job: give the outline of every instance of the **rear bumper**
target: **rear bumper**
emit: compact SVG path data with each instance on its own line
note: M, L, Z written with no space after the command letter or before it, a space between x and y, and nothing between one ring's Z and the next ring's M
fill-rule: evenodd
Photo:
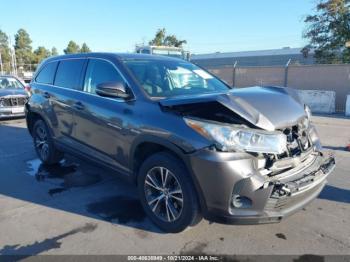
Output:
M273 177L265 176L260 173L257 168L258 164L256 159L248 154L236 153L227 153L203 151L192 156L191 162L192 170L199 185L203 195L206 208L203 213L204 217L212 221L229 224L256 224L277 222L301 209L317 197L326 184L326 178L333 170L335 166L335 161L333 156L326 156L318 152L314 152L307 163L303 163L292 169ZM237 195L248 198L251 202L251 205L243 208L237 208L232 205L232 195Z
M24 106L19 106L15 107L0 107L0 119L4 118L19 117L24 117L25 115Z

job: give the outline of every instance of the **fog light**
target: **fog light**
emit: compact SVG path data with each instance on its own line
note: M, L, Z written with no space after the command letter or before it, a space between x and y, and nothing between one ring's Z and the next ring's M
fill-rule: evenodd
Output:
M252 206L252 202L251 199L248 198L243 196L237 195L233 195L232 198L232 204L234 208L250 208Z

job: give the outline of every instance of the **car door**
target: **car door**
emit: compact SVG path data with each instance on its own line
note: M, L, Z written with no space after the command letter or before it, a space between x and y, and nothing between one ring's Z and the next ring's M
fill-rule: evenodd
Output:
M83 81L82 77L83 70L87 59L82 59L68 59L59 61L53 85L44 94L50 101L50 110L49 114L51 119L53 120L56 139L60 142L70 146L74 146L73 132L74 128L74 123L73 108L77 106L78 92L76 91L82 90Z
M84 86L84 92L80 95L81 108L74 108L75 124L75 128L74 137L80 144L85 153L110 165L113 167L122 171L128 171L127 164L126 146L127 140L126 132L128 119L132 113L132 103L126 101L122 99L102 97L96 94L95 91L97 85L103 83L119 81L125 81L117 68L112 62L103 59L91 58L88 62L85 75Z

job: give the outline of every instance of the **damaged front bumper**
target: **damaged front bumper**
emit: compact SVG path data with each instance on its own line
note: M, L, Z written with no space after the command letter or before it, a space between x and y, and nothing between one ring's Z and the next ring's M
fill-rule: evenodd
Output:
M212 221L223 223L238 224L254 224L278 222L283 218L299 210L316 198L326 184L326 178L333 170L335 166L335 161L333 156L329 155L325 155L314 148L307 156L302 156L298 159L290 159L292 165L287 169L275 175L267 174L262 165L261 160L247 153L214 152L208 149L198 151L190 156L192 171L199 186L205 203L204 217ZM235 200L236 196L244 202L243 205L235 205Z

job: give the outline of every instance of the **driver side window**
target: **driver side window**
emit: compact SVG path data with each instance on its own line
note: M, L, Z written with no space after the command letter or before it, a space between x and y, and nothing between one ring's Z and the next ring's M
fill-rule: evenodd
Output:
M90 59L87 67L84 84L84 91L89 93L96 94L95 90L97 85L102 83L113 82L124 82L123 78L111 63L104 60L96 59Z

